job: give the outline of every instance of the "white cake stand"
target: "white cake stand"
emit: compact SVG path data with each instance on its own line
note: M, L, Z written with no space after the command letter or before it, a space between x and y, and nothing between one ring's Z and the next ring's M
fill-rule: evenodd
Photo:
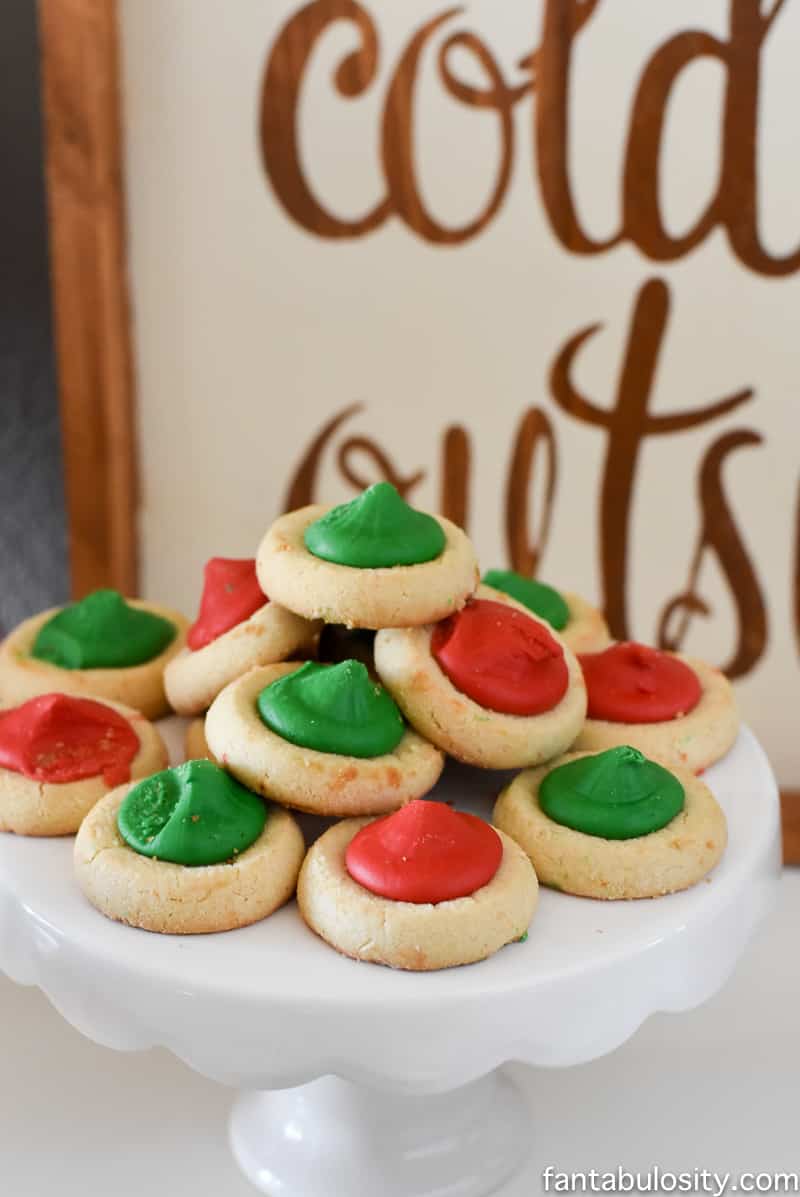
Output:
M590 1060L621 1045L652 1012L685 1010L703 1002L722 985L775 896L780 864L778 798L768 762L753 735L744 729L730 754L706 775L729 818L730 848L712 878L685 893L653 901L602 903L545 891L527 942L508 947L482 964L430 974L403 973L342 958L305 928L293 904L257 926L226 934L181 938L149 934L109 922L88 905L72 880L70 840L36 840L0 835L0 967L18 983L39 986L66 1020L95 1042L125 1051L164 1046L205 1076L241 1089L231 1117L231 1140L236 1159L253 1184L262 1192L289 1197L472 1197L493 1192L521 1166L531 1139L531 1118L501 1067L510 1060L559 1067ZM498 776L453 768L441 784L442 793L488 816Z

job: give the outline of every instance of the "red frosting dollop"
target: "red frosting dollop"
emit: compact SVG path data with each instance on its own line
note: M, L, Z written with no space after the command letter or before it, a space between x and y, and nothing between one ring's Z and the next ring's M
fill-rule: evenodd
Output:
M494 828L476 816L455 811L444 803L416 799L394 813L376 820L361 829L351 841L346 852L346 868L351 877L368 890L385 898L419 904L441 902L469 896L492 880L502 862L503 844Z
M559 702L567 690L569 675L562 648L543 624L507 604L480 599L469 603L459 612L435 626L431 639L431 651L439 666L457 688L481 706L502 713L524 716L536 715L551 709Z
M205 646L230 629L247 619L269 601L260 588L256 575L255 559L236 559L212 558L207 562L204 572L204 586L198 618L188 631L187 643L190 650L195 651Z
M672 654L634 642L620 642L600 652L579 655L587 689L589 718L625 723L649 723L669 720L687 714L695 707L701 697L702 689L697 673Z
M0 767L19 773L33 780L51 784L74 782L101 775L108 786L116 786L130 780L130 767L140 748L139 738L128 720L112 708L96 701L59 694L46 694L32 699L18 707L0 712Z

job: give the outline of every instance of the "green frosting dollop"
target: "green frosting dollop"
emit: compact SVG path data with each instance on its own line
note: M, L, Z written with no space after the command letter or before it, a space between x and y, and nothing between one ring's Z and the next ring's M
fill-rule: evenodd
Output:
M116 590L102 589L93 592L81 601L66 606L41 627L33 645L31 656L68 670L100 668L123 668L142 664L159 655L175 638L177 630L172 622L153 613L130 606Z
M553 588L534 579L525 577L513 571L493 569L486 572L481 580L487 585L507 594L521 603L559 632L569 623L570 614L568 605L560 593Z
M539 788L538 801L542 810L553 821L589 835L614 840L623 840L644 836L665 826L683 809L685 798L684 790L678 779L664 767L650 760L633 747L621 746L575 760L554 769L545 776Z
M423 563L438 557L445 548L445 535L439 522L430 515L415 510L403 500L394 486L387 482L381 482L370 487L352 501L335 507L305 529L304 540L306 549L315 556L334 563L359 568L380 568Z
M116 821L120 835L133 850L141 855L193 867L212 865L231 860L244 851L259 837L265 825L267 812L264 802L211 761L193 760L153 775L131 788L120 807Z
M296 671L270 684L258 695L257 706L261 719L275 733L294 744L321 752L365 758L371 758L392 752L401 740L405 729L400 711L391 696L382 685L371 680L367 669L362 663L351 659L332 666L308 662Z

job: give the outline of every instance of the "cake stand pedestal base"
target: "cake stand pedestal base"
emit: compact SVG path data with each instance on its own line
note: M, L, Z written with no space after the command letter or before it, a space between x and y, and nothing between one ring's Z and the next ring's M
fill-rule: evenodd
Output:
M294 903L238 932L192 936L149 935L99 916L75 884L71 841L0 835L0 968L22 984L38 984L65 1018L96 1043L126 1051L165 1047L202 1075L242 1090L231 1123L231 1143L240 1167L257 1189L274 1197L481 1197L495 1192L521 1170L535 1123L520 1094L498 1068L509 1060L549 1068L578 1065L619 1047L654 1011L686 1011L720 989L776 897L780 868L779 807L776 783L756 739L744 727L731 751L704 776L724 807L729 829L728 851L706 883L652 902L597 902L544 891L528 938L473 966L430 973L399 972L344 958L307 930ZM452 769L436 789L436 797L489 816L491 778ZM306 1078L322 1078L292 1089L284 1086Z
M395 1095L374 1091L330 1076L290 1090L244 1092L234 1104L230 1127L231 1144L238 1164L251 1183L262 1193L295 1197L457 1197L481 1197L494 1192L522 1166L530 1145L531 1120L524 1099L508 1077L498 1069L480 1080L448 1093L422 1096Z

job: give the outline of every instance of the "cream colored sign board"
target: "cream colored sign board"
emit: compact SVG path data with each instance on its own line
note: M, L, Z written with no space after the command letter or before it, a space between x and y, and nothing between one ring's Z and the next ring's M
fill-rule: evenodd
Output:
M339 500L353 493L352 478L398 477L421 506L467 502L468 524L485 567L509 562L509 528L516 555L538 542L540 577L609 604L619 632L648 641L682 632L683 650L743 668L738 695L787 784L800 780L795 750L800 683L795 607L800 277L799 3L789 0L759 17L756 3L611 0L580 4L482 0L450 8L440 0L325 0L305 6L278 0L121 0L130 252L142 470L143 590L193 612L209 555L252 555L317 433L335 414L359 403L322 447L310 490L318 499ZM702 409L704 421L681 429L682 417Z

